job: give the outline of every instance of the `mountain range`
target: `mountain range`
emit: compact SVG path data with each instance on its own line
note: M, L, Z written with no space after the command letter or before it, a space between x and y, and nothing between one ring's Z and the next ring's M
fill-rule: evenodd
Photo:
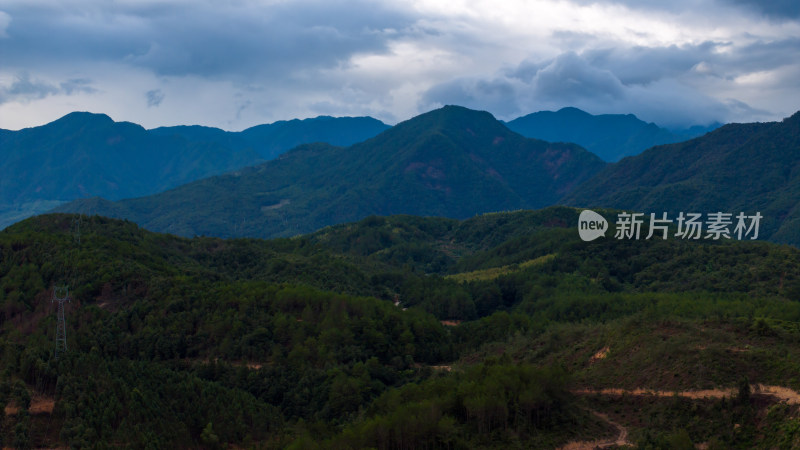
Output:
M309 119L281 121L255 126L236 133L205 126L171 126L147 130L136 124L114 121L106 115L76 112L43 126L16 131L0 130L0 143L5 157L0 166L0 228L34 214L41 213L70 200L94 197L116 200L154 194L189 182L267 161L301 144L322 142L336 146L348 146L375 136L391 127L371 117L338 117L321 116ZM652 145L678 141L703 131L697 128L679 134L644 122L631 115L592 115L574 108L565 108L557 112L544 111L515 119L505 125L524 136L554 142L576 142L607 160L616 160L622 155L635 154Z
M130 219L150 229L187 236L199 235L269 237L294 235L372 215L407 214L463 218L486 212L542 207L556 203L584 207L607 207L668 214L674 219L679 212L762 214L759 238L797 245L800 241L798 204L800 196L797 114L779 123L731 124L686 142L653 147L641 154L609 164L575 144L553 143L523 137L507 128L488 113L450 106L412 118L366 141L345 148L316 143L298 147L273 161L232 173L201 180L152 196L113 202L100 198L80 200L61 207L57 211L89 213Z
M271 160L288 150L305 143L323 142L338 146L346 146L368 139L391 127L373 117L341 117L319 116L314 118L283 121L259 125L237 132L225 131L217 128L198 126L183 126L161 127L150 130L150 133L163 136L180 136L194 142L214 142L236 151L248 149L254 150L262 160Z
M0 146L3 156L0 169L0 228L30 215L46 211L61 203L79 198L98 196L114 200L151 194L195 180L262 162L301 143L323 141L348 145L375 135L389 126L375 119L363 117L318 117L313 119L284 121L253 127L238 133L205 127L171 127L148 130L130 122L116 122L106 115L81 112L74 112L43 126L14 131L0 130Z
M608 165L575 144L552 144L518 135L488 114L451 106L416 117L391 128L371 118L319 118L277 122L234 133L207 127L165 127L149 130L128 122L115 122L105 115L74 113L42 127L16 131L0 130L0 144L8 156L1 164L6 175L0 182L6 221L54 207L65 199L105 194L62 206L58 211L76 211L131 219L151 229L184 235L249 236L288 236L376 214L400 213L464 218L483 212L540 207L558 203L583 207L609 207L675 215L679 212L761 212L761 238L797 245L800 241L800 182L798 178L798 114L778 123L730 124L689 141L653 147L642 153ZM300 145L271 162L241 169L274 154L275 150L307 140L326 140L345 143L374 133L375 137L348 147L320 143ZM564 117L615 118L645 124L630 116L592 116L572 108L553 113L539 113L525 117ZM154 195L117 201L142 194Z
M759 237L800 246L800 111L780 122L737 124L728 124L702 137L685 142L654 147L638 155L608 166L594 177L563 198L560 203L584 207L608 207L660 214L667 211L674 219L679 212L705 214L717 212L752 215L758 212L763 216Z
M197 181L153 196L112 202L99 198L80 200L61 207L58 211L72 211L130 219L150 229L188 236L197 235L275 237L310 232L328 225L361 219L368 215L409 214L466 218L482 212L540 207L551 204L606 165L599 158L574 144L552 143L523 137L511 131L490 114L455 106L448 106L416 117L393 127L375 137L349 147L337 147L326 144L311 144L300 146L274 160L255 167Z
M613 114L593 115L573 107L567 107L556 111L540 111L518 118L506 123L510 129L524 136L554 142L570 142L577 143L606 161L615 162L627 156L636 155L653 146L683 141L699 136L720 126L716 123L706 127L699 126L677 131L672 131L641 120L631 114Z

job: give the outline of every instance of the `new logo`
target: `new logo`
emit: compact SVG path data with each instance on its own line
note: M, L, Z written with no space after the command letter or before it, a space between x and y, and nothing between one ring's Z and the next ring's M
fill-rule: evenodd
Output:
M591 241L596 239L599 237L605 237L605 234L608 228L608 223L604 217L594 211L588 210L584 210L580 213L579 220L579 232L580 238L584 241Z

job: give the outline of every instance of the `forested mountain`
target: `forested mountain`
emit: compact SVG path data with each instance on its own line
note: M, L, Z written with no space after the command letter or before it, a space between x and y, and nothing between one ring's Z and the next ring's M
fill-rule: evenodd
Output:
M593 115L573 107L567 107L555 112L551 111L539 111L505 123L510 129L527 137L553 142L571 142L580 145L606 161L615 162L626 156L636 155L653 146L683 141L703 134L719 126L700 127L674 132L660 127L655 124L642 121L632 114L613 114Z
M74 112L46 125L17 131L1 130L0 138L0 228L21 219L50 209L58 204L80 198L99 196L113 200L152 194L198 179L259 163L301 143L320 142L349 145L373 136L389 126L371 118L343 118L321 117L313 119L284 121L258 126L236 133L205 127L172 127L147 130L133 123L115 122L106 115Z
M3 157L0 166L0 203L4 214L11 214L20 209L22 213L28 213L26 205L35 206L39 202L46 206L50 202L62 202L88 196L103 195L111 200L157 192L199 178L219 173L249 164L258 159L257 153L247 149L232 150L216 143L188 141L184 138L152 135L139 125L125 122L115 122L104 114L72 113L44 126L3 133L0 138Z
M800 335L800 250L762 242L604 239L581 242L576 227L579 209L556 207L538 211L489 214L461 220L406 216L378 217L330 227L308 236L276 240L185 238L148 232L129 222L58 214L30 218L0 233L0 445L26 448L72 446L324 448L554 448L572 441L613 440L625 425L628 442L651 448L675 448L675 443L711 443L710 448L789 447L800 440L796 425L797 403L779 403L768 387L751 395L749 382L784 386L783 396L796 392ZM634 393L617 401L603 390L640 388L652 390L739 389L727 399L694 400L667 394L664 399ZM51 286L68 283L72 299L66 306L68 351L56 361L52 356L56 322Z
M216 142L232 149L252 148L263 160L275 159L280 154L301 144L322 142L337 146L345 146L364 141L391 127L378 120L370 117L342 117L318 116L318 117L300 120L296 119L259 125L237 132L228 132L215 128L196 126L185 126L163 127L150 130L153 134L182 136L192 141Z
M568 194L560 203L584 207L608 207L657 213L668 212L673 219L680 212L710 213L719 212L736 214L744 212L750 215L760 212L763 217L759 237L800 246L800 112L780 122L726 125L702 137L681 143L655 147L641 154L608 166L595 177Z
M579 146L525 139L483 112L448 106L404 122L362 143L347 147L318 144L300 146L269 163L185 185L155 196L122 201L86 200L79 207L140 221L142 225L179 234L244 235L314 233L270 240L175 236L148 231L131 222L97 216L54 214L32 217L0 232L0 445L17 447L290 448L544 448L634 445L640 448L795 448L800 446L800 249L762 241L792 236L797 198L799 113L780 123L729 125L686 143L659 146L609 166ZM605 204L649 212L762 212L760 240L616 239L618 210L604 209ZM476 212L552 204L560 198L591 207L611 223L604 238L583 242L576 227L581 209L566 207L482 214ZM66 305L67 351L56 360L55 286L68 285L71 299ZM221 140L232 137L207 129L180 130ZM166 132L158 138L186 139ZM417 215L378 216L398 211Z
M152 196L115 202L98 199L81 200L58 209L130 219L149 229L187 236L200 235L270 237L310 232L327 225L357 220L372 214L411 214L466 218L482 212L548 206L605 166L600 159L574 144L553 144L523 137L511 131L489 114L455 106L447 106L399 124L373 138L349 147L335 147L323 144L301 146L263 165L195 182Z

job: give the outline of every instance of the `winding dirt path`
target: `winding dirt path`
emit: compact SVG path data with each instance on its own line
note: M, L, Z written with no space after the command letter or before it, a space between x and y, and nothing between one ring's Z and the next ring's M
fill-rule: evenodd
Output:
M582 389L572 390L574 394L582 395L647 396L668 397L677 396L693 399L720 399L726 397L732 397L737 394L737 390L733 388L723 389L672 391L641 389L628 389L606 388L604 389ZM624 426L610 419L608 415L586 408L584 409L616 428L619 432L618 437L607 440L583 441L571 442L559 448L559 450L590 450L614 447L632 446L633 444L627 440L629 430ZM751 392L757 394L763 394L772 396L782 402L792 405L800 405L800 393L789 388L780 386L759 384L751 384Z
M720 389L677 391L652 390L648 389L629 389L605 388L603 389L584 389L572 390L573 393L581 395L590 395L594 394L607 395L649 396L666 397L678 396L693 399L699 399L708 398L717 399L735 396L737 392L736 388ZM760 384L751 384L751 392L769 395L789 404L794 405L800 404L800 393L786 387Z
M610 419L607 415L591 409L586 408L587 411L616 428L619 431L617 437L606 440L586 441L577 441L571 442L559 448L558 450L591 450L608 448L613 447L632 446L633 444L627 440L628 433L628 429L624 426Z
M37 414L51 414L55 405L55 399L51 397L47 397L38 394L34 394L31 400L31 403L29 409L30 414L36 415ZM19 411L19 407L12 402L6 405L4 412L8 416L16 415Z
M777 398L781 401L783 401L791 405L795 405L800 404L800 393L788 388L780 386L775 386L759 384L751 385L752 392L757 393L767 394Z

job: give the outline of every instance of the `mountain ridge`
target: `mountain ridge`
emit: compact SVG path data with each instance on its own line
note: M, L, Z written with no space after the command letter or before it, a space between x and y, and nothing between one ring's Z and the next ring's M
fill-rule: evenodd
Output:
M323 226L359 219L368 215L411 214L465 218L481 212L541 207L554 202L581 181L585 180L604 165L600 159L575 144L553 144L526 138L510 130L488 113L455 106L446 106L405 121L372 138L348 147L337 147L325 144L311 144L298 147L275 160L230 174L201 180L151 197L126 200L112 204L95 201L91 204L72 203L58 210L91 212L120 214L148 228L185 235L250 236L256 237L288 235L313 231Z
M735 214L760 212L765 216L761 226L763 235L777 242L800 245L800 141L800 111L780 122L728 124L702 137L679 143L654 147L638 155L608 166L594 178L563 198L562 204L586 207L599 206L661 213L693 212L710 213L719 211Z
M302 142L312 142L324 139L350 144L369 137L389 126L370 118L325 118L282 123L272 128L263 129L243 135L209 127L189 126L148 130L132 122L117 122L105 114L75 111L44 125L14 131L2 129L0 136L4 157L0 164L0 229L20 219L46 211L58 204L80 198L99 196L114 200L152 194L198 179L257 164Z
M692 128L678 132L670 131L651 122L644 122L632 114L606 114L594 115L574 107L566 107L556 111L539 111L517 118L506 123L509 128L527 137L540 139L551 142L575 142L609 162L616 162L624 157L634 155L656 145L679 142L704 134L716 126Z
M238 132L226 131L218 128L195 125L185 125L155 128L148 131L163 135L176 134L191 140L205 139L226 144L236 149L251 148L256 151L261 159L266 160L274 159L280 154L301 144L321 142L344 146L365 140L391 127L390 126L369 116L346 117L336 117L323 115L312 118L283 120L265 124L256 125Z

